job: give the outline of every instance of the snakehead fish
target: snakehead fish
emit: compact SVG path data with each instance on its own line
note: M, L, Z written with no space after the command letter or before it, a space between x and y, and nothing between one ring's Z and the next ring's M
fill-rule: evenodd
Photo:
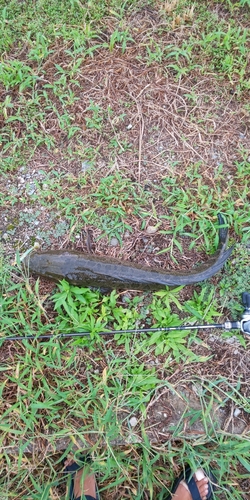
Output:
M219 243L217 251L203 264L188 270L173 271L169 272L162 269L153 268L111 258L95 256L91 254L86 254L76 251L60 250L39 252L33 253L24 259L25 268L32 273L57 282L64 279L72 284L83 287L91 287L104 289L157 290L163 288L167 285L172 287L182 285L187 285L203 281L211 277L220 270L233 251L233 246L226 250L228 234L227 228L219 228ZM218 214L218 220L220 225L224 225L225 222L221 214Z

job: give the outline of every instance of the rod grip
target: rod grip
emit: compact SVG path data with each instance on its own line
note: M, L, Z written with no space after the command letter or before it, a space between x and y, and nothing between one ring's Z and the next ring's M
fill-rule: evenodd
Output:
M242 297L243 304L246 309L250 309L250 293L247 292L243 292Z

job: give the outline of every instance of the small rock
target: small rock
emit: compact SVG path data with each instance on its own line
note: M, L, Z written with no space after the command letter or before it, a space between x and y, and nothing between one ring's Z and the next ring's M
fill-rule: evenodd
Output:
M126 232L125 230L124 237L125 238L129 238L130 234L131 233L127 230Z
M153 254L154 249L155 248L151 245L149 245L147 249L147 252L151 254L152 252ZM143 249L142 250L143 252Z
M123 303L127 303L131 298L131 295L128 293L124 293L126 294L123 294L121 299Z
M225 339L225 343L228 344L232 344L237 343L239 342L236 336L232 336L230 337Z
M158 226L148 226L146 230L147 233L150 234L155 234L158 228L156 227Z
M193 384L192 387L193 392L198 396L201 396L203 392L203 388L201 384L197 383L195 384Z
M110 241L110 246L113 246L114 247L118 245L119 243L118 239L114 237L112 237Z
M127 126L127 130L131 130L132 128L132 124L130 124Z
M36 187L34 183L30 183L26 188L26 191L29 196L33 195L36 191Z
M91 163L88 161L83 161L81 165L81 170L84 174L91 166Z
M131 427L135 427L137 425L138 421L136 417L132 417L129 421Z
M214 160L216 160L218 157L218 153L216 152L212 152L211 154L211 158Z
M240 415L241 411L239 408L235 408L234 413L234 417L238 417Z

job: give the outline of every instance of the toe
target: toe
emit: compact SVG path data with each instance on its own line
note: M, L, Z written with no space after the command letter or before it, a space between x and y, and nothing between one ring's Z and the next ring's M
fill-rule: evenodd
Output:
M202 480L198 481L195 482L201 486L208 484L208 477L204 477Z
M198 488L200 495L202 499L202 500L206 500L207 498L209 486L208 488L208 478L205 476L204 478L198 481L196 479L196 484Z
M202 500L206 500L207 499L208 491L208 483L201 485L198 487L200 495L202 499Z

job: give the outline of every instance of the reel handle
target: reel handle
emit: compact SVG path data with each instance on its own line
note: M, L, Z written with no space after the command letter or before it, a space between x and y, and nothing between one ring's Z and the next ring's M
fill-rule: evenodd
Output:
M245 291L242 295L242 298L243 304L246 310L249 310L249 311L245 311L245 312L249 312L250 313L250 297L250 293L246 292Z
M243 327L243 332L247 334L250 334L250 321L246 321L242 323Z
M243 304L245 308L244 312L242 316L242 331L247 334L250 334L250 293L246 292L245 291L242 295L242 298Z

